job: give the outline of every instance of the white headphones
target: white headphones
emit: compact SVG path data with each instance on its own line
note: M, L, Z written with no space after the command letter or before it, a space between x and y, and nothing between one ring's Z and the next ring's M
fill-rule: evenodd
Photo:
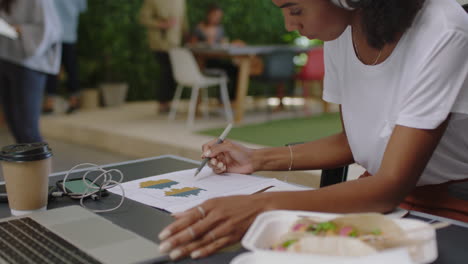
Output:
M352 10L356 9L356 6L362 1L360 0L331 0L331 2L337 6L348 10Z

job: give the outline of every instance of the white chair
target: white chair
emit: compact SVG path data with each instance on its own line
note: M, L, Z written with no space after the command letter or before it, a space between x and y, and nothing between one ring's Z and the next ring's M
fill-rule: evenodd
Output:
M219 85L222 102L224 106L225 114L229 122L233 122L233 116L228 93L227 84L228 80L226 76L214 77L209 77L202 74L198 65L192 53L188 49L182 48L176 48L169 51L169 54L172 66L174 77L177 83L177 87L169 116L169 120L175 120L177 109L181 98L182 92L184 87L192 88L192 92L190 100L187 124L192 127L194 123L197 102L200 89L206 88ZM206 104L208 100L208 93L204 93L203 100ZM204 112L207 117L207 105Z

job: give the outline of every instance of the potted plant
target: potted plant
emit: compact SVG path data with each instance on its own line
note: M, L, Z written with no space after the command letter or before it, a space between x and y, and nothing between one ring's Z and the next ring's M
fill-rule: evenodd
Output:
M97 83L98 79L97 74L97 70L99 66L95 60L86 59L88 58L84 57L80 59L80 86L83 87L81 94L81 109L86 110L91 110L95 109L99 107L99 92L97 88Z
M80 31L80 61L82 65L80 71L82 80L89 86L98 88L97 90L93 89L84 92L83 97L88 97L94 105L97 91L101 94L102 102L105 106L112 107L124 104L126 99L129 86L126 80L127 70L131 53L127 44L132 41L128 35L132 19L130 12L121 6L127 1L117 0L119 1L93 1L89 3L90 5L89 11L82 16Z
M118 64L119 58L115 58L113 52L109 52L104 55L103 62L103 78L99 86L99 91L101 92L104 105L107 107L114 107L119 106L124 104L127 96L128 90L128 83L124 80L122 71Z
M101 49L100 64L101 71L99 89L102 95L104 106L111 107L119 106L125 103L129 86L125 79L126 75L125 69L129 61L131 53L128 49L128 27L131 20L126 10L120 7L119 1L104 1L101 5L110 12L106 18L99 21L98 29Z

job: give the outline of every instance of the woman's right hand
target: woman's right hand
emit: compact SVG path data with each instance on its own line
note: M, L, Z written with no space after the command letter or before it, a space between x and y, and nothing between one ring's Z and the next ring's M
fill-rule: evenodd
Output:
M209 167L211 167L216 174L229 173L250 174L256 171L255 165L253 159L253 155L255 150L245 147L237 143L227 140L220 144L216 144L217 138L203 145L202 148L203 153L202 158L212 158L208 163Z

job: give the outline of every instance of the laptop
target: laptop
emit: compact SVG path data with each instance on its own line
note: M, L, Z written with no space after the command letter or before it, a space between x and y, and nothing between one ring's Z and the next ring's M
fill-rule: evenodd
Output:
M103 218L79 206L70 206L18 217L0 219L0 263L81 263L88 263L92 264L105 263L127 264L132 263L153 263L168 260L168 256L159 252L157 244L132 232L122 228Z

